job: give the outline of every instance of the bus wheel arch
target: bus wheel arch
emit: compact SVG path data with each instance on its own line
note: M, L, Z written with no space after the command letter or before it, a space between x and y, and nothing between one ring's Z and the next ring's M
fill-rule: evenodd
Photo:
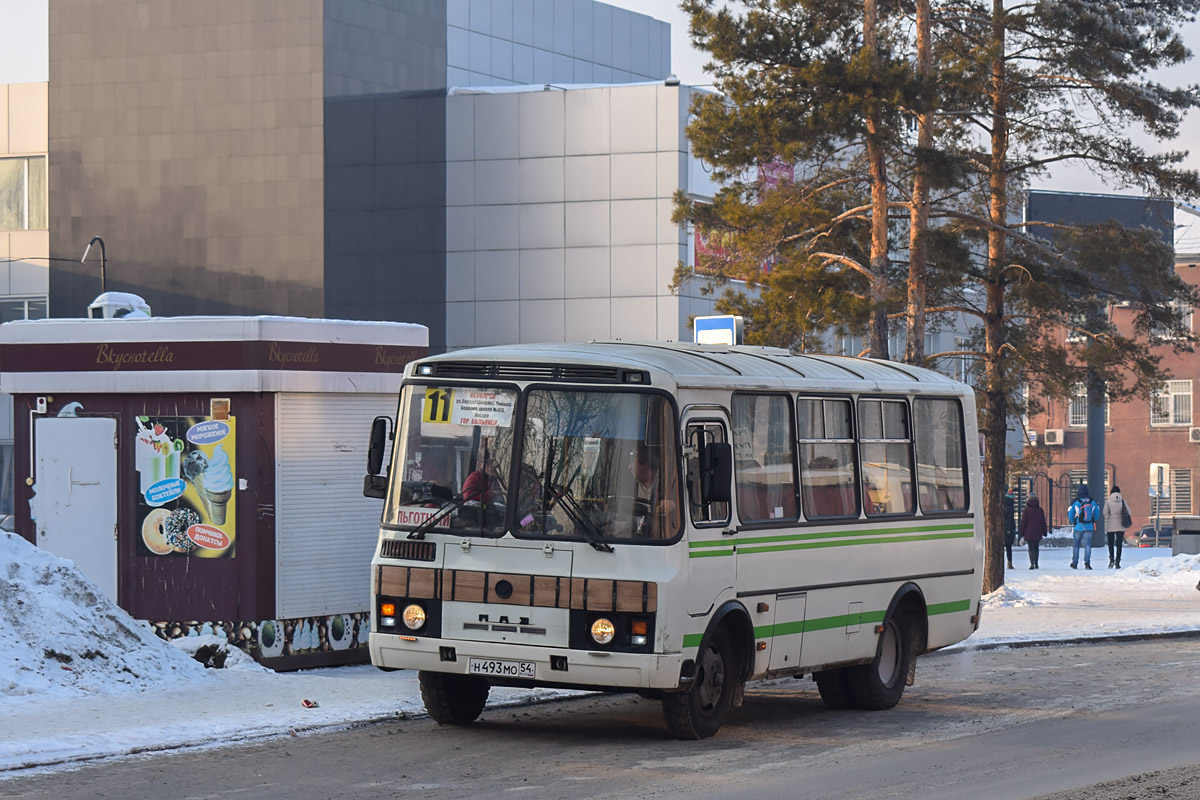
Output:
M885 710L894 707L902 695L905 687L914 681L916 656L923 650L927 636L927 613L923 595L917 585L909 583L901 587L894 595L880 627L875 655L871 661L853 668L850 675L849 686L854 706L869 710Z
M721 607L713 616L703 637L690 670L690 680L685 691L663 692L662 699L664 716L668 729L676 738L693 740L710 737L717 732L730 708L740 706L745 682L753 668L753 628L745 608L735 601L730 601Z

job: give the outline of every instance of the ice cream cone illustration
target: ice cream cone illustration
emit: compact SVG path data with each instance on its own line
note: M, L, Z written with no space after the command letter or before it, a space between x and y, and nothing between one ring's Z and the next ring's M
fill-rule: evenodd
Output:
M196 475L192 478L192 482L198 496L201 501L205 506L205 510L210 519L215 520L215 517L211 501L206 490L204 472ZM224 514L222 511L222 523L224 520Z
M221 445L217 445L213 451L206 471L198 477L197 490L204 498L209 508L210 516L214 524L219 525L226 523L227 505L232 497L233 483L233 476L228 456Z

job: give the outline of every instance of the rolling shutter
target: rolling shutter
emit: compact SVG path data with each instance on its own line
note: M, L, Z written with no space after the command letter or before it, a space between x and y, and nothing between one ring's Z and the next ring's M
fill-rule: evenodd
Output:
M380 414L395 418L398 399L395 395L315 394L279 393L276 398L276 614L280 619L367 611L370 605L370 562L377 542L383 501L361 495L371 421Z

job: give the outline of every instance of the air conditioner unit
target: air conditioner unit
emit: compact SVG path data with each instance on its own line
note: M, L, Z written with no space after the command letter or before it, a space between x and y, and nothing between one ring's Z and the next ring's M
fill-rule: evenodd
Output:
M1044 442L1046 446L1062 446L1064 443L1064 433L1063 429L1046 429L1044 433Z
M1189 442L1194 443L1200 444L1200 427L1190 427L1188 436L1189 438Z

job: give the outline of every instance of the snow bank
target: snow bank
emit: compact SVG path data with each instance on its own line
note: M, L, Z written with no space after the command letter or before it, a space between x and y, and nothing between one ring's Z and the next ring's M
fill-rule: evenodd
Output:
M123 693L173 685L190 689L213 678L209 672L187 654L155 636L148 625L136 621L104 596L71 562L36 547L15 534L0 532L0 653L0 707L28 695L64 697Z

